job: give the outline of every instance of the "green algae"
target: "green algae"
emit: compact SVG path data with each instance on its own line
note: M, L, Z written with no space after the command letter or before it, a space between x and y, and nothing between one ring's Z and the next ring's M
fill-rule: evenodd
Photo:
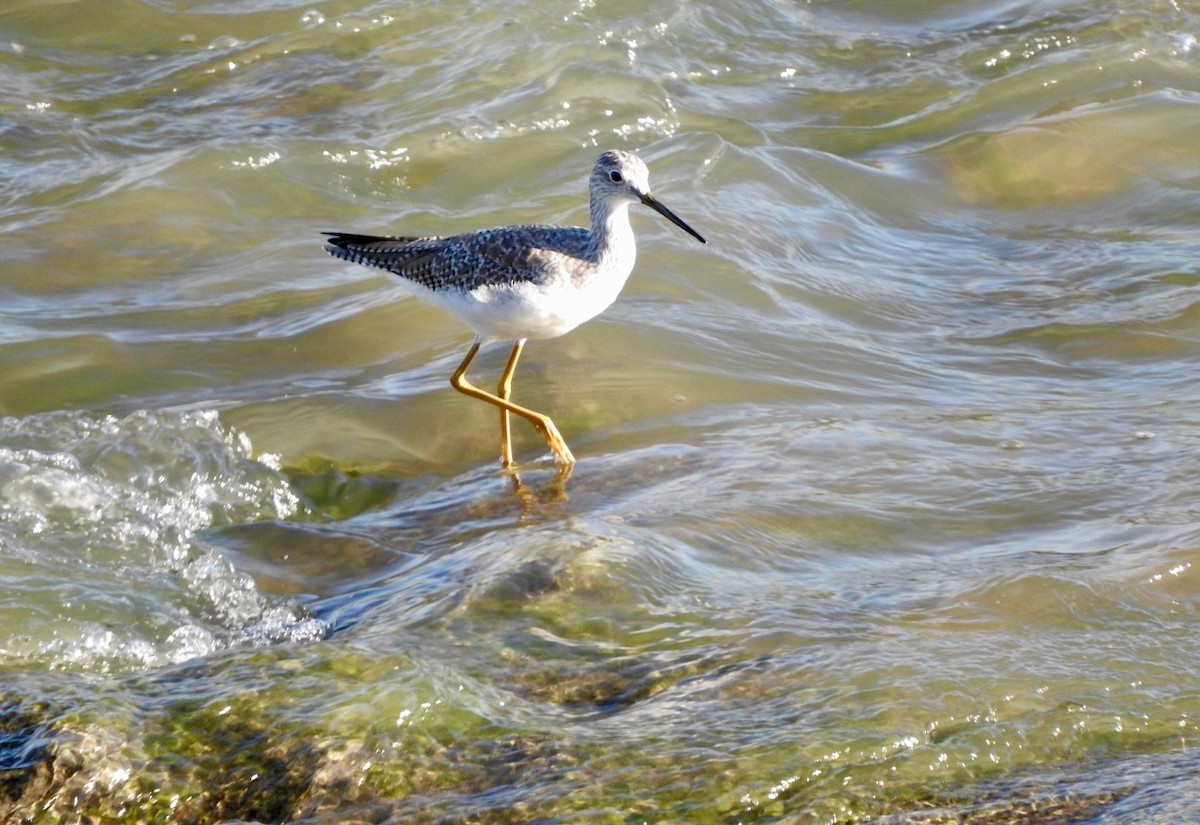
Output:
M1039 738L1028 726L1061 724L1063 714L1083 712L1076 706L1032 718L943 725L920 740L890 749L868 738L838 754L817 743L807 748L763 745L740 753L631 732L623 747L571 733L570 719L600 715L616 722L682 687L739 680L738 693L747 701L768 702L779 695L768 663L699 661L666 672L638 665L635 657L537 669L519 660L501 686L543 722L517 712L507 721L480 713L473 696L410 657L371 655L318 647L261 651L249 660L215 659L129 680L120 688L141 696L141 710L122 714L105 705L67 710L0 701L0 740L23 761L0 776L0 813L10 822L214 823L223 821L460 822L765 822L1026 823L1082 821L1129 795L1129 782L1103 787L1130 744L1107 756L1111 733L1079 737L1047 767L1044 752L1005 763L930 773L940 754L962 755L1000 737ZM1139 750L1151 756L1169 751L1177 733L1153 724L1143 731ZM446 819L442 810L449 799L465 814ZM1082 777L1075 784L1063 779L1064 770Z

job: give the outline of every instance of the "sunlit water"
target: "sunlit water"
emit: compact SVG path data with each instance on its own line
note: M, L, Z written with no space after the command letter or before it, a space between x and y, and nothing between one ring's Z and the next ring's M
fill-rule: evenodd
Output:
M0 11L0 525L0 730L1 816L126 813L162 820L673 822L1013 821L1176 822L1200 818L1194 751L1200 705L1198 423L1200 348L1200 14L1187 3L376 3L11 3ZM609 146L636 149L649 163L656 195L711 241L703 248L646 209L634 211L640 259L626 292L602 318L557 341L530 343L516 381L516 399L553 415L580 461L572 474L556 473L537 434L518 426L519 477L499 473L496 412L448 388L470 334L377 274L324 256L317 231L445 233L507 222L583 222L589 166ZM499 346L472 369L486 387L504 364Z

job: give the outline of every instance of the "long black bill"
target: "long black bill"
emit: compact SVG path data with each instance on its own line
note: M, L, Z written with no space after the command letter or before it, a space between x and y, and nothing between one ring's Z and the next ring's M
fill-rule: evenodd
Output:
M641 196L641 202L657 212L667 219L702 243L707 243L704 237L703 237L664 205L648 193Z

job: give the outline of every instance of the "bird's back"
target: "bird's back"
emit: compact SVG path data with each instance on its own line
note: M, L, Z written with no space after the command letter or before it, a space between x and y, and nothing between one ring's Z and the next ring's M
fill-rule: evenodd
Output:
M510 285L524 282L541 283L576 269L582 271L587 268L590 232L582 228L532 225L483 230L446 237L391 237L328 232L327 251L334 256L352 262L383 269L434 292L455 291L469 292L481 287Z

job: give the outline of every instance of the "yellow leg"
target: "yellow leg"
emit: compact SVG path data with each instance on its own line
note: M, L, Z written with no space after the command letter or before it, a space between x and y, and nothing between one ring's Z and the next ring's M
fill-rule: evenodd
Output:
M480 348L480 344L477 340L472 346L467 355L451 377L451 385L457 390L465 394L496 406L502 410L519 416L529 421L546 440L549 447L558 461L564 464L574 464L575 459L552 421L548 416L520 406L498 396L478 388L468 382L465 377L466 372ZM519 344L510 358L510 365L515 371L515 363L520 351ZM511 448L509 445L507 458L506 467L511 465ZM502 442L502 462L505 458L505 446ZM511 373L507 378L511 390ZM506 368L506 373L512 372Z
M519 339L515 344L499 383L496 395L502 400L507 402L511 394L512 378L526 339ZM501 407L500 411L501 433L501 465L506 468L512 465L512 457L510 423L510 414L508 409Z

